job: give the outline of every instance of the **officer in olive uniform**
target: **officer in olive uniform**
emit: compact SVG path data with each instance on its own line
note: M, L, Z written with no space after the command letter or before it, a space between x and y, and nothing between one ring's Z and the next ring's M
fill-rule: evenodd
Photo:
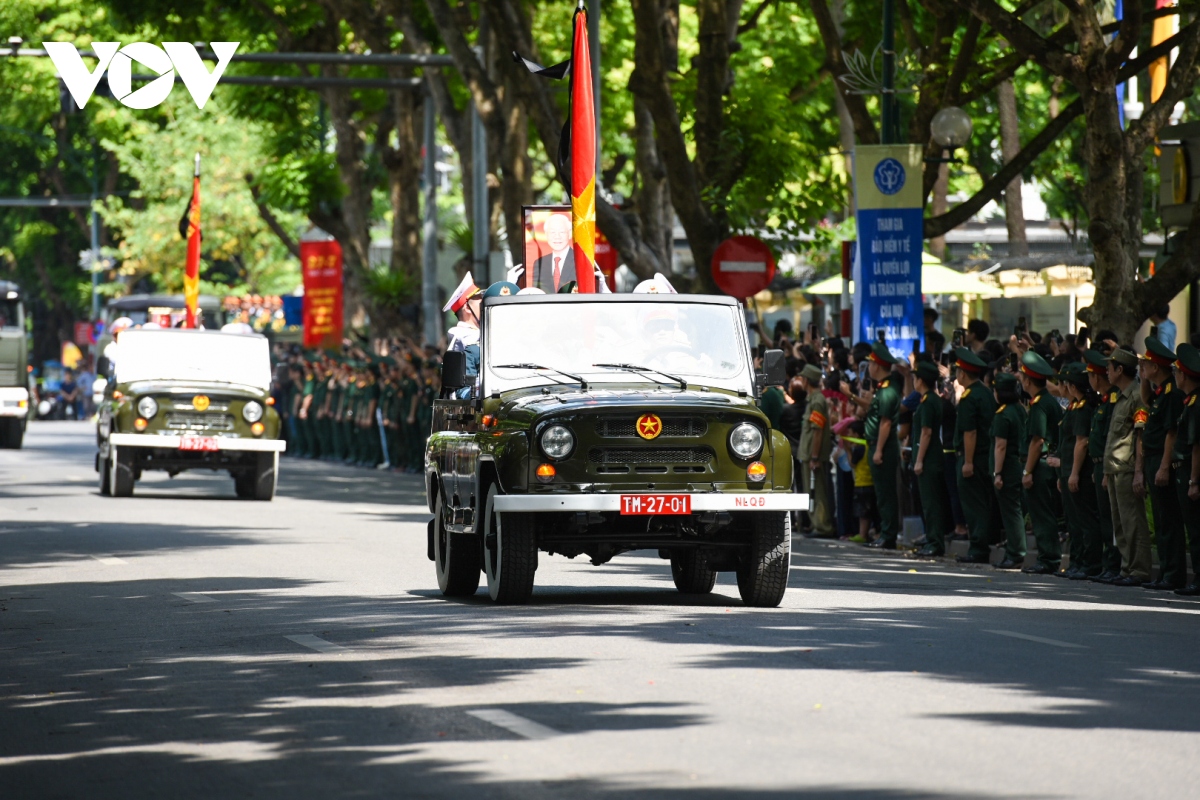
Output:
M864 421L864 434L867 441L866 457L870 459L869 464L875 491L877 508L880 518L880 537L865 546L883 549L896 549L900 525L898 481L900 470L898 427L903 381L891 371L897 362L884 343L876 342L867 361L871 379L876 382L876 390Z
M992 482L989 473L992 445L990 430L995 413L996 404L992 394L982 382L989 366L968 348L960 347L955 350L956 366L956 380L963 388L957 407L954 444L957 455L957 479L960 498L968 528L969 541L968 554L957 559L963 563L990 563L990 533L995 502Z
M386 448L385 459L386 466L393 469L401 466L398 460L400 453L400 429L397 423L398 413L398 385L396 379L396 361L390 357L384 357L381 364L380 416L383 422Z
M1038 551L1037 563L1022 570L1029 574L1054 574L1058 569L1061 559L1061 545L1058 534L1058 520L1055 508L1056 472L1047 464L1047 458L1056 451L1062 408L1046 388L1046 381L1055 374L1054 369L1038 354L1030 350L1023 355L1020 362L1019 377L1023 389L1032 399L1029 405L1025 438L1021 448L1024 461L1022 480L1025 501L1031 520Z
M1172 457L1176 472L1177 495L1186 529L1193 570L1192 581L1174 593L1186 596L1200 596L1200 402L1197 398L1200 393L1200 351L1185 342L1177 348L1176 375L1182 388L1186 393L1177 429Z
M1150 580L1151 558L1144 499L1138 497L1133 488L1133 475L1135 464L1135 425L1140 412L1146 413L1140 399L1140 390L1135 377L1139 358L1130 350L1118 348L1109 356L1108 375L1110 382L1120 390L1113 411L1105 452L1105 476L1114 514L1114 533L1122 558L1122 576L1110 583L1119 586L1138 586Z
M801 467L800 482L803 491L813 493L813 501L811 517L814 536L822 538L834 538L832 477L829 470L832 442L828 404L822 390L822 371L814 364L806 364L799 374L800 381L808 395L796 455Z
M1111 384L1108 378L1108 360L1106 354L1094 349L1087 349L1083 354L1087 368L1089 384L1098 397L1088 436L1088 458L1092 461L1093 483L1096 489L1099 526L1092 531L1086 531L1088 544L1087 552L1097 554L1101 565L1101 574L1088 578L1094 581L1107 583L1120 578L1121 559L1120 552L1115 543L1114 518L1110 497L1105 482L1105 450L1113 409L1120 391Z
M996 509L1000 517L1005 535L1005 557L995 566L999 569L1020 569L1024 567L1026 552L1026 537L1022 501L1022 469L1025 461L1020 446L1026 438L1027 414L1021 403L1017 375L1001 372L994 375L994 388L997 405L990 429L992 445L989 449L989 464L996 501Z
M945 555L945 539L949 524L949 501L945 477L944 454L942 442L942 417L943 405L936 389L940 374L937 365L930 361L919 361L914 370L914 385L921 398L913 414L911 432L913 471L916 476L927 543L916 554L922 557L938 557Z
M1158 580L1143 584L1144 588L1157 590L1178 589L1185 585L1187 576L1185 535L1177 492L1177 484L1171 457L1179 419L1183 411L1183 394L1175 385L1173 370L1176 354L1155 337L1146 337L1146 352L1141 358L1141 399L1147 411L1139 415L1134 428L1140 430L1134 477L1134 491L1141 496L1149 495L1160 567Z
M1089 385L1088 373L1083 363L1066 364L1059 376L1060 382L1066 387L1071 401L1060 425L1059 450L1060 467L1059 472L1060 492L1068 519L1070 538L1069 569L1061 576L1074 580L1082 580L1101 574L1101 549L1097 532L1099 527L1096 491L1093 480L1093 466L1088 454L1094 415L1098 406L1098 397Z

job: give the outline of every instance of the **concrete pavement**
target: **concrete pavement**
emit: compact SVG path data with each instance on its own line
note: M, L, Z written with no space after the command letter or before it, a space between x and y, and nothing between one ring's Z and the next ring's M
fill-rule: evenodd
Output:
M715 594L697 599L676 594L666 564L649 553L628 554L603 567L542 555L533 604L516 609L491 607L484 592L464 602L441 599L425 548L426 511L419 479L285 458L274 503L237 501L228 476L148 474L129 500L99 497L92 465L95 435L87 423L33 423L23 451L0 451L0 797L626 797L873 798L1188 797L1200 738L1200 604L1170 595L914 561L835 543L796 540L791 587L781 609L743 609L731 575L721 575Z

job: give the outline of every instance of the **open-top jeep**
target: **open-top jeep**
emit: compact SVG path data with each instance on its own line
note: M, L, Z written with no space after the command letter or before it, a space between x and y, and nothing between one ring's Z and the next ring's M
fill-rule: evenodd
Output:
M790 510L808 509L808 495L792 493L791 447L755 405L756 392L761 383L783 383L781 352L767 352L765 375L754 375L743 312L733 299L715 296L562 294L485 298L482 307L479 376L465 376L462 354L447 353L443 369L443 395L471 393L468 399L437 399L425 464L427 497L431 513L428 550L444 595L471 595L478 589L482 569L492 600L507 604L529 600L540 551L572 557L584 554L597 566L626 551L651 548L669 561L678 591L697 594L711 592L718 571L735 571L742 600L752 606L778 606L784 595L790 567Z
M185 470L202 469L230 472L238 498L270 501L275 492L279 455L286 443L279 439L280 419L270 403L271 374L268 342L263 336L176 329L137 329L120 333L104 399L98 410L96 470L102 495L130 496L144 470L166 470L171 477Z

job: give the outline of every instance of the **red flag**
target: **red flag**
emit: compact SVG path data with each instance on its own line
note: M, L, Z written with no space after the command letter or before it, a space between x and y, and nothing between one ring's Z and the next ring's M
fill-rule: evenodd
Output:
M596 125L587 16L581 0L574 17L574 31L570 78L570 176L575 272L579 293L592 293L596 292L595 279L596 202Z
M199 271L201 242L200 219L200 156L198 152L195 157L193 192L188 208L185 214L187 250L184 281L184 292L186 307L186 315L185 328L197 328L197 319L199 292Z

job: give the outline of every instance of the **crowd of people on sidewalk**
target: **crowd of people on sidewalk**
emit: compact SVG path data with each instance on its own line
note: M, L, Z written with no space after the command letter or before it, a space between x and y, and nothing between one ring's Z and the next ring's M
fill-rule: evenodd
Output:
M340 352L277 347L273 393L289 455L417 474L422 472L425 444L430 434L433 402L440 390L440 363L435 347L422 347L405 338L344 346Z
M766 389L760 402L771 423L791 440L796 464L796 490L814 495L814 510L796 520L806 536L842 539L889 551L900 547L902 524L920 519L922 535L912 543L919 558L945 557L951 540L964 539L967 551L957 561L1061 577L1200 596L1200 578L1188 576L1188 554L1195 570L1200 564L1200 352L1193 342L1175 346L1175 327L1159 324L1138 351L1109 331L1040 334L1020 326L1008 339L994 338L986 321L974 320L955 333L949 348L937 325L937 311L926 309L924 349L900 359L881 341L848 346L837 337L819 337L813 328L798 342L785 320L769 339L787 354L789 383ZM1026 541L1032 532L1037 557L1027 565Z

